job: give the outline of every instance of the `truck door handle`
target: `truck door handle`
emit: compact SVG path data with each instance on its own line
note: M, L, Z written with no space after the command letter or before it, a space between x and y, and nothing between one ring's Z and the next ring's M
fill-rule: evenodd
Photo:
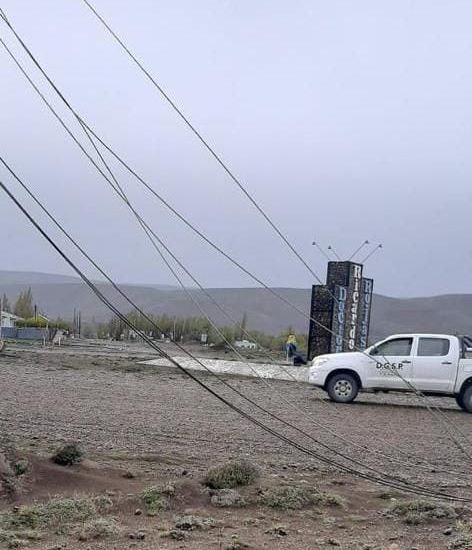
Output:
M444 361L440 364L445 365L452 365L452 362L448 361Z
M411 361L409 360L403 360L402 363L405 364L411 364Z

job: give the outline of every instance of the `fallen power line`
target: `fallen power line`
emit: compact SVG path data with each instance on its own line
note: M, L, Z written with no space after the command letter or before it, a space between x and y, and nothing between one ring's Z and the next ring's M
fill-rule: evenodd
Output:
M127 326L134 331L152 348L168 360L203 388L227 406L257 426L295 448L319 460L324 463L367 480L383 485L420 495L463 502L472 502L472 499L446 493L440 493L420 487L406 481L398 482L390 477L380 478L345 465L309 449L268 426L222 396L186 369L148 337L144 332L140 330L110 302L94 283L87 277L45 231L1 180L0 187L35 228L67 263L81 278L100 300Z
M208 243L269 291L308 319L312 320L319 326L329 332L333 332L306 314L261 281L213 243L183 217L155 192L153 188L145 182L109 147L101 139L76 112L45 71L13 27L3 13L2 18L18 40L25 51L77 120L113 179L114 184L100 168L68 128L32 81L19 62L1 39L0 41L25 76L62 125L103 177L112 187L133 211L148 237L152 239L149 234L152 230L140 216L134 211L126 197L122 188L119 184L108 166L89 133L96 139L155 195L166 206ZM445 416L438 407L429 404L429 400L423 393L416 389L412 383L407 380L398 372L394 372L415 394L423 399L426 407L432 415L449 426L468 441L467 436ZM455 444L468 458L472 458L459 441L448 431L448 435ZM389 361L384 357L387 366ZM367 358L372 359L368 354Z

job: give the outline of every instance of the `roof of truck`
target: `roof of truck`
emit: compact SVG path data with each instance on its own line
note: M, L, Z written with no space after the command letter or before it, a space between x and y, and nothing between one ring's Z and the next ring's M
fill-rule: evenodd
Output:
M458 337L458 335L445 334L433 333L402 333L398 334L394 334L387 337L385 339L404 337L412 337L416 336L420 337L437 338L447 338Z

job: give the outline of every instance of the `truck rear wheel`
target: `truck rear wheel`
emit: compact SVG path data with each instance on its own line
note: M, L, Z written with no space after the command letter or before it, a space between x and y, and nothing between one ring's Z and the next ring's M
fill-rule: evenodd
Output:
M359 390L359 386L357 380L351 375L347 373L339 373L341 374L336 374L330 377L326 385L327 392L331 400L341 403L351 403L356 397Z
M461 393L456 400L460 407L464 410L470 413L472 413L472 384L470 384L462 390Z

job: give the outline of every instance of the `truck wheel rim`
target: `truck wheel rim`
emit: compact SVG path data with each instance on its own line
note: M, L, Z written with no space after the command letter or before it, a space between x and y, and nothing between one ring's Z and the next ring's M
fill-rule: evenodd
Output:
M349 380L339 380L335 383L334 390L335 394L340 397L348 397L351 395L352 391L352 386Z

